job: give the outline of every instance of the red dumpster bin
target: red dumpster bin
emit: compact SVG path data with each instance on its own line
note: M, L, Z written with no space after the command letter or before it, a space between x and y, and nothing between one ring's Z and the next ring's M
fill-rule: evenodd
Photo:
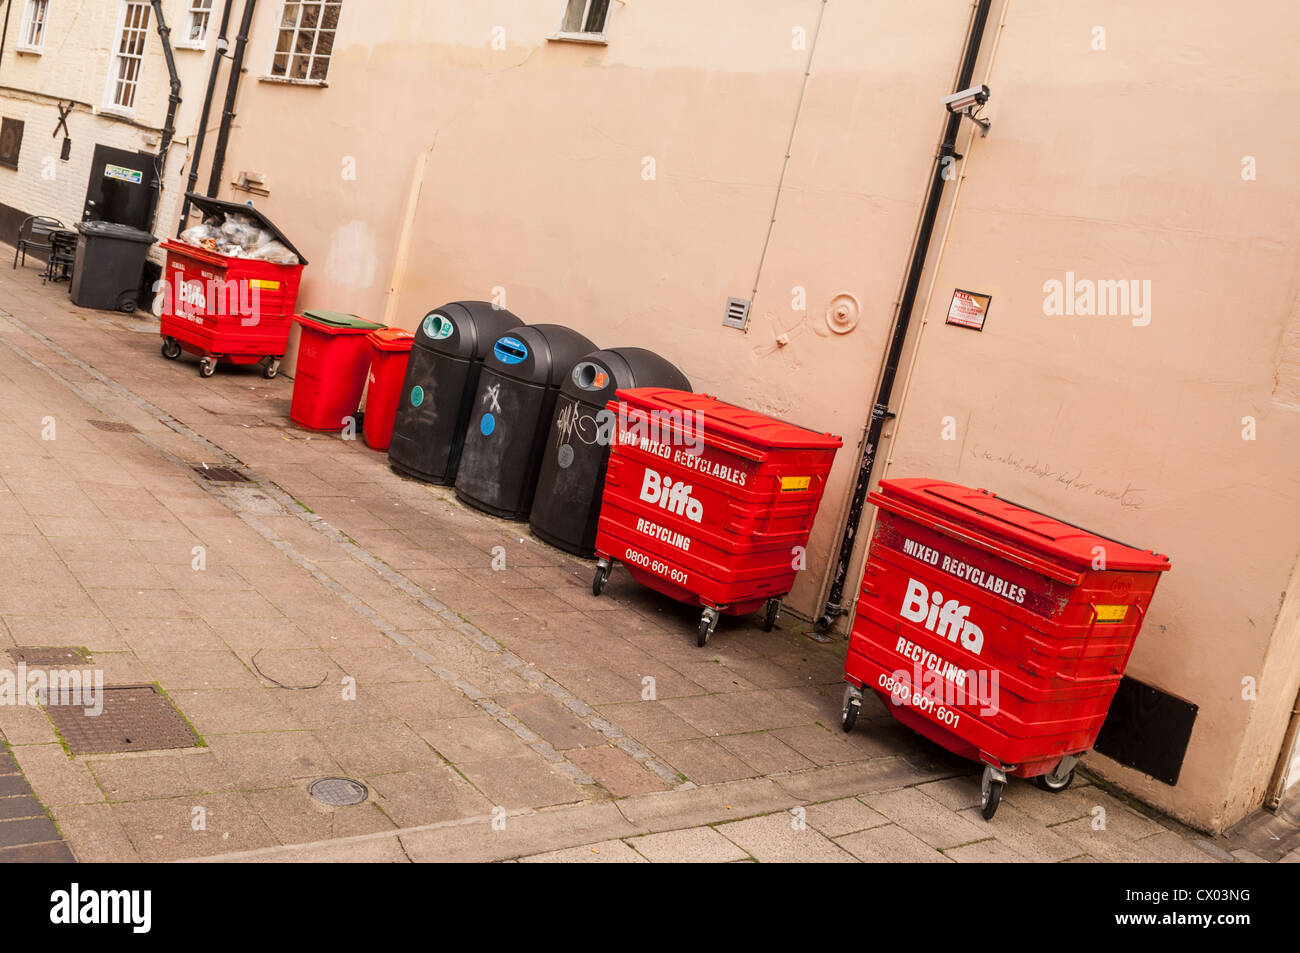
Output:
M412 345L415 337L414 332L396 328L385 328L366 335L371 349L371 361L363 429L365 443L376 451L387 451L390 445Z
M383 326L354 316L323 310L313 310L293 317L301 329L301 333L290 415L294 422L307 429L336 432L344 428L347 418L356 414L363 393L371 356L367 335Z
M997 497L994 493L929 479L884 480L870 498L879 512L868 555L846 661L842 726L851 731L866 692L877 692L896 719L952 752L985 763L981 804L985 819L994 816L1008 774L1035 779L1047 791L1062 791L1070 784L1077 759L1093 745L1123 674L1160 575L1171 567L1167 557L1123 544Z
M203 377L211 377L219 360L243 366L265 361L264 376L274 379L286 351L305 260L289 241L262 213L253 207L190 194L193 204L209 217L219 220L225 213L238 214L258 224L298 257L300 264L290 265L230 256L171 239L161 244L166 253L160 329L163 356L174 361L186 352L200 356L199 371Z
M773 628L782 597L792 589L799 563L797 547L805 547L841 438L818 433L707 396L663 388L619 389L605 409L616 416L617 426L604 487L595 548L598 560L592 593L601 594L614 561L622 561L637 581L677 600L703 606L696 644L704 647L722 614L741 615L765 606L765 630Z

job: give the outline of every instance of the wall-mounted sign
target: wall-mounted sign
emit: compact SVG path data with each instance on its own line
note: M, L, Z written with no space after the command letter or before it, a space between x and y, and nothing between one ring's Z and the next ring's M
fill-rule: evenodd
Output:
M142 180L142 171L112 164L106 164L104 174L106 178L119 180L134 184L141 184Z
M969 328L982 332L991 302L991 296L959 289L955 289L946 322L946 324Z

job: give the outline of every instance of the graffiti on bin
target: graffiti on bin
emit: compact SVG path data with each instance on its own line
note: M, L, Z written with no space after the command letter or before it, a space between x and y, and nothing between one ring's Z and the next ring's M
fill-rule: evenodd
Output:
M609 429L598 419L598 415L583 412L582 404L572 403L564 407L556 417L556 433L557 447L562 447L576 439L585 445L606 445L609 441ZM606 410L598 414L609 414Z

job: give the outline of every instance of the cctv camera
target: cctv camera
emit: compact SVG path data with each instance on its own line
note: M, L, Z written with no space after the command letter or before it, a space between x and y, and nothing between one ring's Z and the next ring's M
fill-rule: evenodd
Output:
M941 102L951 114L964 112L974 107L981 106L987 102L990 96L990 90L985 84L954 93L942 99Z

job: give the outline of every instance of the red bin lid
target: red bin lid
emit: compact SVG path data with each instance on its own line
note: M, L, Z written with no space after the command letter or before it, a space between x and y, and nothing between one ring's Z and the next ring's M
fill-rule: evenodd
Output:
M384 328L367 334L367 339L372 346L379 350L392 351L410 351L415 338L415 332L399 328Z
M709 432L758 448L839 449L843 443L841 437L827 433L820 433L744 408L721 401L711 396L666 388L649 387L617 390L616 397L635 407L646 410L685 411L696 414L707 438Z
M1093 547L1103 544L1107 569L1134 572L1166 571L1171 567L1168 557L1149 550L1145 551L1003 499L988 491L932 479L910 478L880 480L880 489L885 506L891 497L916 507L1039 552L1078 568L1091 569L1095 556Z

